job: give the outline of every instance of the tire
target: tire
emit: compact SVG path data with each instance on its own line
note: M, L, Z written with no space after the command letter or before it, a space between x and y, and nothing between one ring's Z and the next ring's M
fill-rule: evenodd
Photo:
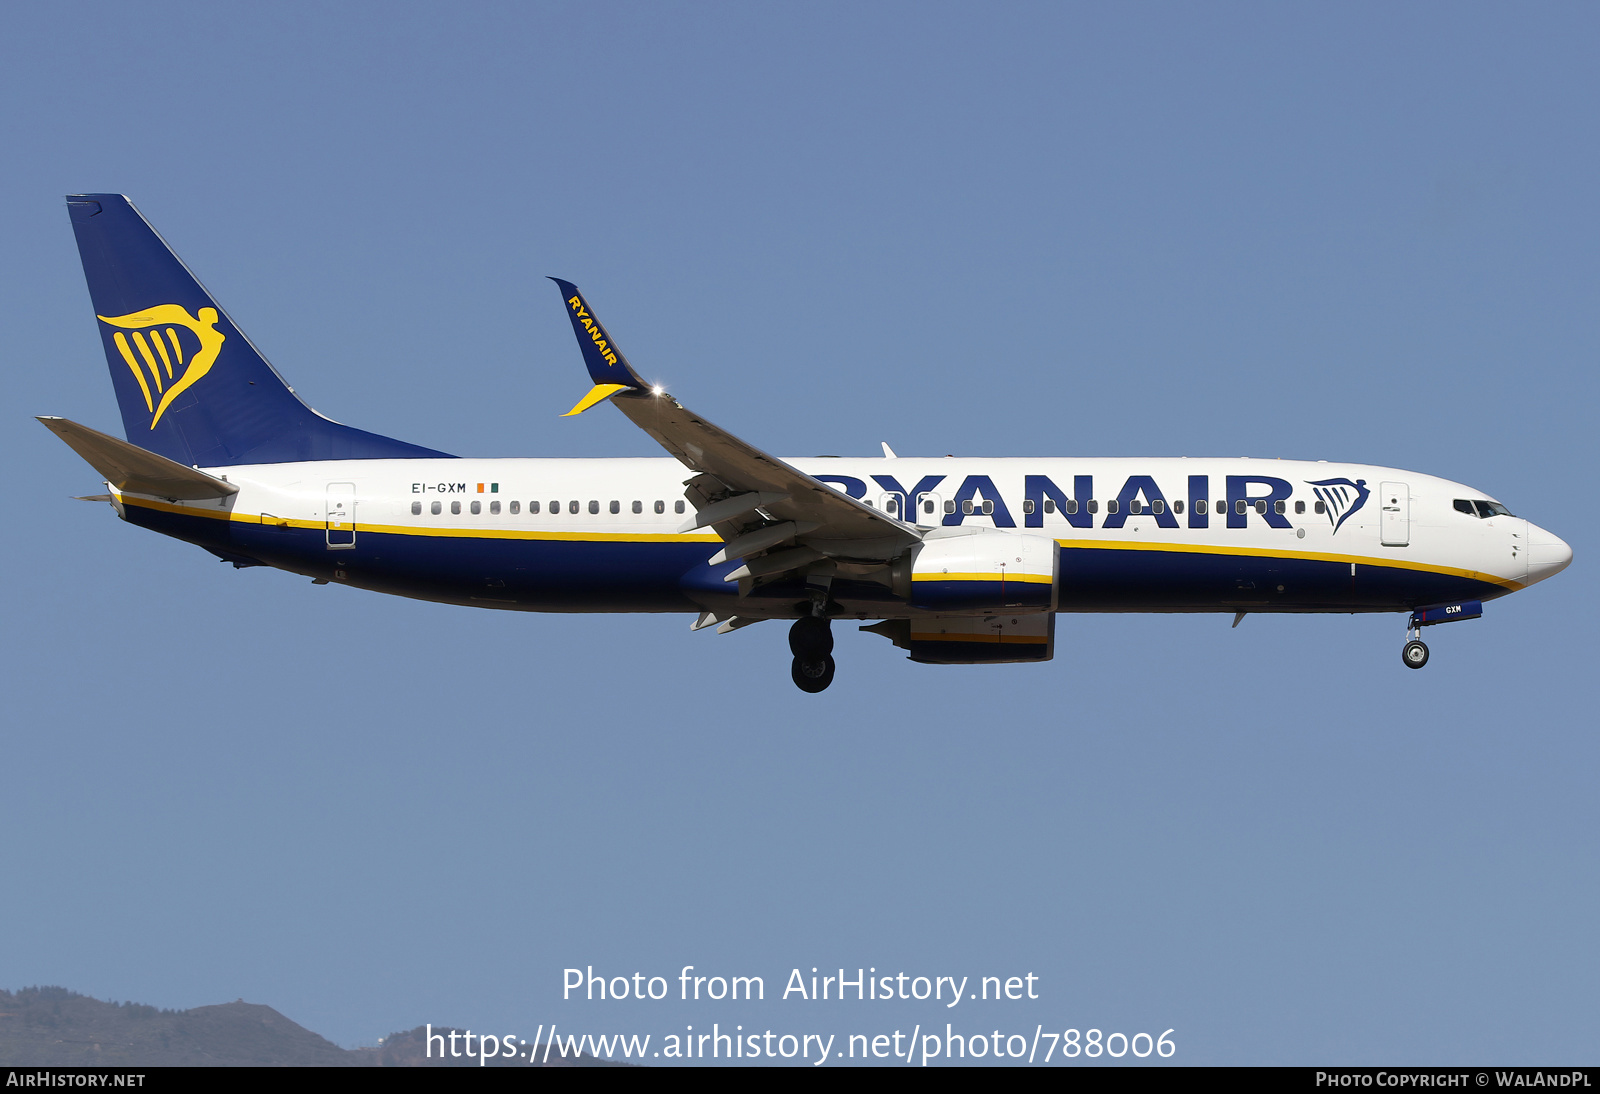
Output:
M835 662L831 656L824 656L819 660L807 661L797 657L792 661L792 678L797 687L808 693L819 693L827 689L833 680L835 671Z
M831 654L834 644L830 622L826 619L808 616L795 620L788 635L791 652L796 658L811 661L816 661Z
M1414 639L1406 643L1402 651L1402 660L1407 667L1413 669L1420 669L1427 664L1429 657L1428 647L1422 642Z

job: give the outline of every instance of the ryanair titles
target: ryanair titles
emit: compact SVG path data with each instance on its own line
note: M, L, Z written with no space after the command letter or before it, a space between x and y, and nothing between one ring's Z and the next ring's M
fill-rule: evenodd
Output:
M1049 514L1075 528L1124 528L1130 518L1148 518L1161 528L1205 529L1215 523L1236 529L1248 528L1253 519L1275 529L1291 529L1289 513L1304 513L1309 493L1312 512L1328 521L1334 532L1365 503L1367 490L1336 511L1323 502L1324 490L1307 489L1294 510L1295 484L1270 475L1246 474L1220 476L1188 475L1181 489L1167 492L1149 475L1129 475L1114 495L1097 494L1093 475L1073 475L1069 489L1044 475L1023 475L1022 524L1028 528L1043 528ZM878 492L870 498L868 481L852 476L820 474L816 477L856 499L863 500L913 524L959 526L970 517L983 517L1002 529L1017 527L1017 515L989 475L970 475L947 483L944 475L927 475L909 487L891 475L871 475Z
M617 365L618 359L608 342L608 336L597 320L588 313L581 298L577 295L573 295L567 301L579 323L585 328L599 353L609 365Z

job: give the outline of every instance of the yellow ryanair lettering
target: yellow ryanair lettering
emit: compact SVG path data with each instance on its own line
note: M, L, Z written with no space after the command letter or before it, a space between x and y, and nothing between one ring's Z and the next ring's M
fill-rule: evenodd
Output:
M617 355L611 348L599 323L586 310L580 297L575 295L566 301L577 316L581 324L588 333L602 357L610 365L615 365L619 362Z
M133 345L138 351L137 357L120 329L114 338L118 351L132 372L153 416L150 428L154 428L176 397L206 375L214 365L226 336L216 329L220 314L212 307L199 308L198 316L192 316L179 304L161 304L142 311L121 316L96 316L110 326L133 331ZM172 355L180 365L185 361L175 328L182 327L193 333L199 342L199 349L191 355L182 374L174 379L173 359L169 357L159 326L166 326L166 335L171 341ZM141 358L161 399L155 403L141 363ZM163 382L162 370L172 382L169 386ZM158 353L150 352L152 342Z

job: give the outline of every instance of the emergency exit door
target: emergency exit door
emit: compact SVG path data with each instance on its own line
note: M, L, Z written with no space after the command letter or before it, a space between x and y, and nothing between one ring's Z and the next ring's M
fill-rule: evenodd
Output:
M355 486L351 483L331 483L327 485L326 508L326 543L329 550L351 548L355 545L355 529L354 514L356 499Z
M1382 546L1409 546L1409 492L1407 484L1386 482L1381 484L1380 503L1380 532Z

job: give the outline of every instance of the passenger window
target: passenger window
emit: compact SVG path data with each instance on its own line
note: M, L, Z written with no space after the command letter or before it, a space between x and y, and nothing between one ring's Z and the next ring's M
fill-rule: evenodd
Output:
M1258 514L1265 515L1267 508L1265 499L1256 501L1255 508Z
M1247 503L1243 500L1238 500L1235 504L1235 511L1237 515L1244 515L1247 511Z
M931 500L924 500L923 505L923 510L925 514L932 514L935 509L935 503Z
M520 513L521 506L519 501L514 500L509 503L509 513L512 515L516 515Z
M501 510L501 503L497 499L490 502L489 510L492 515L498 515Z
M1120 510L1120 503L1118 499L1110 499L1106 504L1106 511L1108 515L1116 515Z
M1215 502L1214 511L1217 515L1224 515L1227 511L1227 506L1225 501L1219 499Z
M964 515L971 515L974 511L974 504L970 499L962 502L962 511Z
M885 506L886 513L895 514L898 512L898 498L893 497L886 499Z
M541 509L541 503L537 501L530 501L528 505L528 511L531 516L539 513Z
M430 508L431 515L439 515L441 512L441 503L438 501L432 501Z
M599 504L597 500L590 499L588 506L588 512L592 515L597 515L599 512Z
M1158 499L1151 503L1152 512L1158 515L1164 514L1166 506L1164 500Z
M561 503L558 501L550 501L548 511L552 515L558 515L561 511Z
M665 503L661 499L654 502L654 512L657 514L663 514L665 511Z
M1313 509L1315 513L1319 515L1325 514L1326 510L1326 506L1324 502L1319 500L1314 503Z
M1129 505L1129 512L1133 515L1138 515L1142 513L1143 509L1143 503L1137 499L1131 499Z
M1045 499L1043 503L1043 508L1045 513L1052 513L1056 512L1056 506L1053 499Z
M412 501L410 509L412 515L420 515L422 511L422 505L420 501Z
M870 508L874 508L872 500L863 499L863 504Z
M1194 503L1194 512L1199 515L1206 515L1208 510L1208 503L1206 499L1196 499Z
M685 510L685 503L683 500L679 500L674 503L674 512L677 514L683 514Z
M1079 510L1079 503L1077 498L1068 498L1065 504L1065 513L1069 515L1076 515ZM1091 508L1090 512L1094 512Z
M481 502L477 500L473 500L470 504L470 512L474 515L480 515L482 508Z
M946 500L944 503L944 510L946 514L954 514L956 510L956 506L954 500Z
M616 500L612 500L609 504L609 512L614 515L619 514L620 512L620 502Z
M1184 511L1184 503L1181 499L1173 502L1173 511L1177 514L1182 514Z
M579 513L580 509L580 502L576 500L570 500L568 506L568 513L574 515Z
M1090 499L1087 503L1088 514L1096 514L1098 511L1098 504L1097 500Z
M1296 514L1304 514L1305 510L1305 501L1295 501L1295 510Z
M1025 499L1023 503L1023 513L1030 515L1034 513L1036 508L1035 503L1032 499Z
M994 503L988 499L982 502L982 513L985 515L992 515L994 511Z
M1286 510L1286 503L1282 500L1278 500L1274 502L1274 512L1279 515L1285 514Z
M634 514L641 514L643 511L642 501L636 500L632 502L631 511Z
M452 501L450 507L452 515L459 515L461 512L461 506L459 501Z

